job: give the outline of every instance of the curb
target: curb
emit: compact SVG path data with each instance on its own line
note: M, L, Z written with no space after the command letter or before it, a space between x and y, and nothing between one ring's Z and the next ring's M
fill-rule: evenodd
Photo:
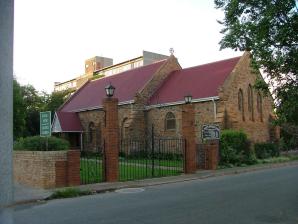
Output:
M165 177L135 181L126 182L104 183L110 186L105 186L104 187L102 183L86 185L82 185L75 187L82 190L89 190L97 194L109 192L125 188L131 188L144 187L157 186L167 184L183 182L196 180L201 179L205 179L222 176L235 175L243 173L254 172L258 171L278 168L285 167L294 167L298 166L298 161L289 161L291 162L280 163L276 163L263 165L257 165L249 167L238 167L222 169L223 170L206 171L205 173L201 173L205 171L198 171L194 174L183 174L179 176ZM42 198L31 199L20 201L16 201L8 207L13 207L17 205L21 205L26 204L42 202L48 200L48 197L40 197Z

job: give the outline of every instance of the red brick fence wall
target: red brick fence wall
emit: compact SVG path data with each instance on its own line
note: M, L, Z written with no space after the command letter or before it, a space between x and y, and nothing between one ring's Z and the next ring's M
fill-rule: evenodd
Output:
M50 188L70 186L80 185L80 152L76 150L71 150L69 151L14 151L13 160L14 178L16 182L26 185L35 187L44 188Z

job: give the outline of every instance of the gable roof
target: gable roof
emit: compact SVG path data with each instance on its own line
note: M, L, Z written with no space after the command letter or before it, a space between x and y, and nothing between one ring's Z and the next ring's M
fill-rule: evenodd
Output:
M106 98L105 87L110 83L116 88L115 91L114 97L118 98L119 103L123 103L128 102L133 100L135 95L151 78L158 69L164 64L166 60L164 60L148 65L140 67L120 73L116 75L111 76L88 82L75 93L60 109L60 111L67 112L74 112L93 109L98 108L102 106L102 100Z
M225 80L232 71L241 57L233 58L215 62L175 71L171 73L162 85L153 95L148 102L149 105L153 105L160 104L184 101L184 95L191 94L193 99L199 99L211 97L218 96L218 88L223 84Z
M73 112L65 112L57 111L55 114L55 115L52 126L52 132L82 132L83 130L81 123L77 114Z

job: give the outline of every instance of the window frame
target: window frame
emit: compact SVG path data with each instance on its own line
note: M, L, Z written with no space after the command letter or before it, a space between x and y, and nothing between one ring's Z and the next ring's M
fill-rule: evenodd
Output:
M176 117L174 113L172 112L168 112L165 117L165 130L167 131L171 131L176 130ZM169 126L169 122L174 122L170 125ZM172 128L171 126L172 124Z

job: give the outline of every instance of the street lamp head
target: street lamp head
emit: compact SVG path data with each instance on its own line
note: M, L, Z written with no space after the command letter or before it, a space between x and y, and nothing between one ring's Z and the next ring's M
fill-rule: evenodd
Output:
M191 103L192 99L192 95L191 94L187 94L189 95L184 96L185 103L187 104Z
M108 97L113 97L115 89L115 87L111 85L111 83L105 87L106 95Z

